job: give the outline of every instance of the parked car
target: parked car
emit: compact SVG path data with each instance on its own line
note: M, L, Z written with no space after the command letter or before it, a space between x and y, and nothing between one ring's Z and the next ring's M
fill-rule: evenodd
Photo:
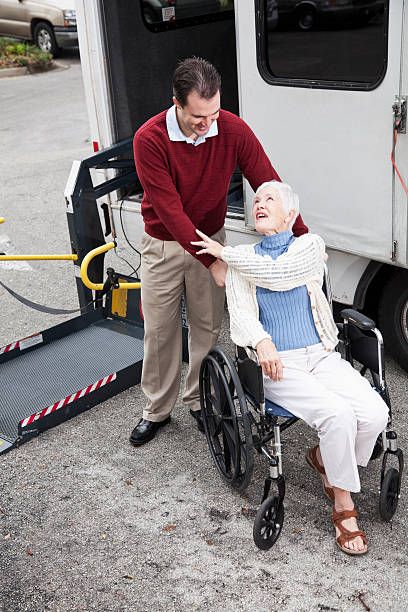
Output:
M319 18L331 21L350 18L361 23L367 22L376 15L384 11L384 0L277 0L278 8L279 18L290 18L295 24L297 28L304 31L313 29Z
M41 50L49 52L57 56L61 48L77 46L78 42L75 5L75 0L0 0L0 35L33 41Z
M144 16L147 23L151 24L182 19L195 17L218 12L224 8L228 8L228 3L224 6L223 2L219 0L144 0L142 4Z

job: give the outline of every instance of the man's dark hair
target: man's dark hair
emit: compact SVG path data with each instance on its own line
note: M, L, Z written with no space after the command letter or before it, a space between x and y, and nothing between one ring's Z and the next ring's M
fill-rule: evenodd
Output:
M216 68L209 62L201 58L193 57L182 60L179 64L173 74L173 94L183 108L187 102L187 97L193 91L197 92L198 96L207 100L213 98L217 92L221 90L221 78Z

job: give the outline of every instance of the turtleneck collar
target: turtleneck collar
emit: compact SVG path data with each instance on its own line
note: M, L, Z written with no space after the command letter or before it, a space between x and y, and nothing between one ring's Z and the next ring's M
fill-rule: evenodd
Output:
M263 236L261 243L262 247L268 249L275 249L283 247L287 245L291 240L293 236L293 232L289 230L287 231L281 232L277 234L267 236Z

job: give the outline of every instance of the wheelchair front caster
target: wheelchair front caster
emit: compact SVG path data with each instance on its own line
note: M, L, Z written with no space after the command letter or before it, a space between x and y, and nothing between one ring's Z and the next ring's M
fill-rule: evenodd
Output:
M379 508L380 516L386 521L390 521L396 511L398 503L400 476L399 471L395 468L389 468L385 474L382 483L380 493Z
M284 505L277 496L270 496L261 505L256 515L253 528L253 538L256 546L262 550L268 550L275 544L282 530L284 519Z

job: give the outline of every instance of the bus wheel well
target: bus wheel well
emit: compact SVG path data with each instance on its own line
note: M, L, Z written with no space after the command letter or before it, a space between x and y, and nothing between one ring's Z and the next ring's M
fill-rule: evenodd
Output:
M365 314L377 320L379 302L383 287L395 269L394 266L373 261L371 261L361 278L356 289L353 302L353 308L359 310L363 310Z
M384 337L385 348L404 369L408 371L408 270L385 264L379 264L375 262L371 262L362 277L356 291L354 302L355 308L362 310L376 322Z

